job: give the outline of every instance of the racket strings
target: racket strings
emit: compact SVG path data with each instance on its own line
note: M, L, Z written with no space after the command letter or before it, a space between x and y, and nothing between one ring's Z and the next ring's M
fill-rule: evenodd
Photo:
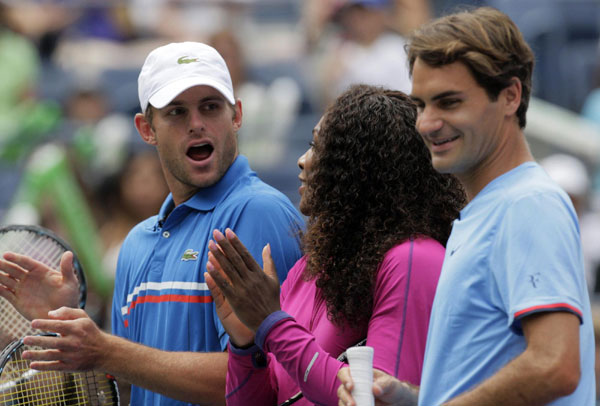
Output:
M82 373L66 373L54 371L36 371L28 368L28 361L21 359L23 347L12 353L11 360L7 362L0 378L0 405L110 405L117 404L117 398L113 383L105 375L95 371L90 371Z
M41 262L54 269L59 268L61 256L65 251L64 247L51 238L28 230L8 230L0 234L0 254L7 252L12 252L29 256ZM15 339L26 335L37 334L39 331L32 329L28 320L24 317L4 298L0 298L0 346L3 347Z

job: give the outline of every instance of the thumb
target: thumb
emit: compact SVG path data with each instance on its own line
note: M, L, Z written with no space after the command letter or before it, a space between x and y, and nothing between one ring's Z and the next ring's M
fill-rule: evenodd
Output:
M204 275L206 284L210 291L216 306L218 308L224 304L225 299L221 291L212 278L208 272L205 272Z
M270 244L267 244L263 249L262 253L263 265L264 272L271 278L279 284L279 280L277 274L275 265L271 255L271 251Z
M60 267L61 273L64 281L76 281L75 270L73 265L73 261L74 257L72 251L67 251L61 256Z
M56 320L72 320L89 317L84 310L65 306L56 309L48 312L48 318Z

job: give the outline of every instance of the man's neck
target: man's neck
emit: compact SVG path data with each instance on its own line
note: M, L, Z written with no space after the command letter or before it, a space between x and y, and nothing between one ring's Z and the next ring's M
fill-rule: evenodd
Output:
M528 145L525 139L523 132L519 129L503 139L494 152L484 161L466 173L462 174L455 174L463 185L469 202L488 184L498 177L524 163L534 160Z

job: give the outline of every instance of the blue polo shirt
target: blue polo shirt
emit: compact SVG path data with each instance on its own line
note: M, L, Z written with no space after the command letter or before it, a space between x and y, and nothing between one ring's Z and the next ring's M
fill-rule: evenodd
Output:
M593 406L595 401L594 356L594 339L588 292L585 281L577 218L569 197L544 172L536 163L527 162L491 181L461 212L459 219L454 222L434 300L428 335L418 405L423 406L437 406L475 387L490 377L525 350L526 342L521 329L521 319L536 312L560 311L570 312L580 319L580 353L581 379L576 391L569 396L554 401L551 405L578 406Z
M159 214L144 221L133 228L122 245L118 262L113 301L112 322L113 333L133 341L164 350L204 352L225 351L229 339L216 314L214 303L204 279L208 250L208 242L212 237L212 229L232 228L257 261L262 265L262 249L269 242L280 281L284 280L288 271L301 256L299 244L299 231L303 225L303 219L289 200L283 194L261 181L249 167L247 159L240 155L217 184L200 190L186 202L175 207L171 194L165 200ZM131 395L131 405L181 405L185 404L134 386Z

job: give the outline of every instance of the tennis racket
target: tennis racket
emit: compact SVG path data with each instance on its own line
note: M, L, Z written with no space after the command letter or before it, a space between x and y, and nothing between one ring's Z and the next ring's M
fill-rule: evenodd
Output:
M96 371L69 373L57 371L38 371L29 369L29 360L22 360L22 353L26 350L39 348L25 345L21 339L10 343L0 354L0 406L28 405L35 406L41 406L58 405L62 406L81 405L104 406L119 405L119 395L115 380L107 375Z
M28 256L54 269L58 269L60 265L60 259L64 252L72 250L67 243L50 231L42 227L30 225L10 225L0 228L0 256L7 252L12 252ZM40 333L30 327L30 321L24 317L5 299L0 296L0 348L4 348L9 343L24 336ZM86 301L86 282L82 268L74 252L73 263L79 283L79 307L83 308Z

